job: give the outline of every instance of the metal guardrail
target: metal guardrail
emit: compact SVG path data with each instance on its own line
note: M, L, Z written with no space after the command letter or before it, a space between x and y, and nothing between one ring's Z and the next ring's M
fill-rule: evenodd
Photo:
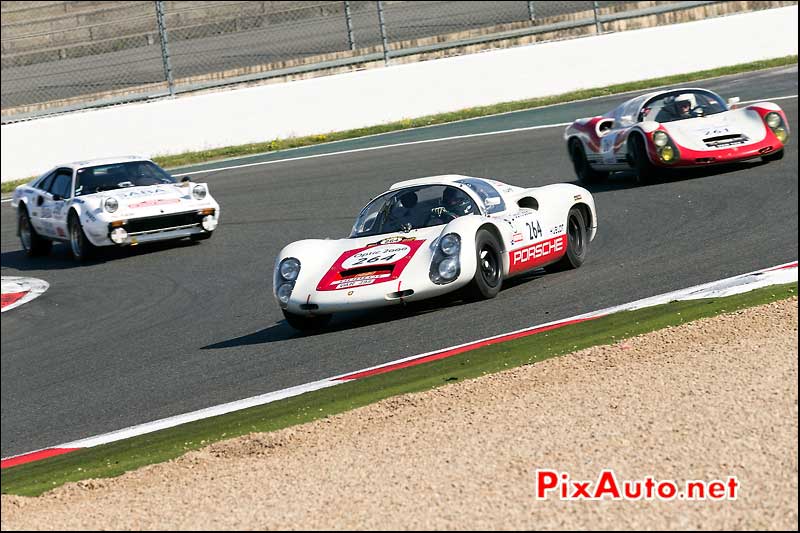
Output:
M143 36L125 34L125 21L112 18L123 9L105 12L105 33L117 23L120 37L110 45L104 35L98 42L96 53L79 42L53 60L43 54L49 50L3 54L2 83L3 124L59 113L172 96L181 93L380 61L387 65L398 58L590 26L592 33L602 32L604 24L620 20L689 9L722 2L707 1L657 2L646 8L624 9L641 3L633 2L394 2L381 0L373 2L330 2L311 4L296 2L295 8L257 14L254 5L276 4L272 2L192 2L153 2L153 19ZM42 32L3 39L3 50L12 39L43 38ZM247 9L254 13L232 18L238 9ZM214 13L215 9L224 11L221 21ZM615 12L601 13L610 8L624 8ZM154 53L156 42L161 49Z

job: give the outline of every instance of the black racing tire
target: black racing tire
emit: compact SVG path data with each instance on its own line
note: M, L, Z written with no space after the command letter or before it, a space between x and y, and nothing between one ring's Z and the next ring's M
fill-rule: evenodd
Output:
M30 222L30 217L24 205L18 209L17 228L17 233L19 237L25 253L29 257L46 255L50 252L53 242L40 236Z
M501 291L503 275L502 248L496 237L489 231L481 228L476 234L475 252L476 256L476 272L471 282L466 288L466 295L469 300L481 300L494 298Z
M573 165L575 173L579 181L585 184L594 184L602 182L608 178L610 172L604 172L598 171L592 168L586 157L584 148L580 140L574 138L570 141L569 148L569 152Z
M282 310L287 323L292 327L300 331L311 331L320 329L326 326L330 321L333 315L329 314L314 315L312 316L300 315L284 310Z
M762 160L765 162L777 161L783 159L784 153L784 149L782 148L780 149L768 154L762 156Z
M581 266L585 260L588 251L589 241L589 235L582 211L577 207L572 207L568 214L566 229L567 229L567 247L565 255L555 263L545 266L545 270L549 272L558 272L566 270L575 269Z
M198 234L194 234L190 235L190 239L193 241L200 241L210 239L213 234L213 231L210 232L206 231Z
M78 216L75 211L71 211L68 218L69 247L74 259L79 262L83 262L87 261L93 257L96 251L96 247L89 241L84 232Z
M641 185L645 185L653 183L657 178L660 170L650 161L644 141L640 135L633 135L630 141L629 147L631 152L632 160L632 166L636 172L637 182Z

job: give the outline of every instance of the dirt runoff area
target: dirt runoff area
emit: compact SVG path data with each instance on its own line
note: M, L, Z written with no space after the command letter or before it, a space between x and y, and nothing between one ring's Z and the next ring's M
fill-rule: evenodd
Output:
M143 468L116 478L68 484L36 498L2 496L2 529L193 529L796 529L798 521L797 298L664 330L427 392L397 397L320 421L268 434L255 434L215 444L167 463ZM603 469L612 469L620 483L624 480L673 480L682 488L687 480L737 480L736 500L562 500L553 492L545 499L535 499L536 469L550 469L568 474L572 480L596 480Z

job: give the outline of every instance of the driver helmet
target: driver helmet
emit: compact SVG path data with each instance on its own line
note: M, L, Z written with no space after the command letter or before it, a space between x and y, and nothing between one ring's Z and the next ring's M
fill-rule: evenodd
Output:
M464 215L470 213L472 210L472 203L467 195L462 191L453 187L446 187L443 193L442 199L444 207L449 211L455 214Z
M399 196L398 200L401 207L408 209L411 209L415 207L418 201L417 194L413 191L409 191Z
M674 102L674 108L676 116L683 117L688 117L694 107L696 107L694 95L690 93L684 93L675 97Z

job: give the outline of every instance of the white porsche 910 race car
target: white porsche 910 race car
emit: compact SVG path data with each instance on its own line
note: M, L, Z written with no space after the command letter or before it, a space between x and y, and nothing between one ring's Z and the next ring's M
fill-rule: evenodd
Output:
M364 309L416 301L463 289L469 299L492 299L500 290L504 279L542 267L551 270L577 268L583 263L598 226L594 200L587 190L571 184L558 184L526 189L487 179L455 175L444 175L411 180L394 184L388 191L373 199L361 211L348 238L336 240L311 239L294 242L281 249L275 264L273 293L289 324L299 330L318 328L326 324L334 312Z
M584 183L596 182L606 178L609 173L634 168L640 183L648 183L664 169L706 166L760 158L767 162L781 159L790 134L787 118L780 106L771 102L760 102L737 108L738 98L731 98L727 103L713 91L697 88L680 88L647 93L628 100L602 116L579 119L567 127L564 136L577 177Z
M87 259L97 247L117 245L133 245L148 242L187 237L198 240L210 238L219 221L219 205L210 195L207 185L184 181L180 183L151 160L137 157L124 157L78 162L55 167L38 178L15 189L11 205L17 210L18 232L24 251L30 256L48 254L54 241L68 241L73 256L80 261Z

